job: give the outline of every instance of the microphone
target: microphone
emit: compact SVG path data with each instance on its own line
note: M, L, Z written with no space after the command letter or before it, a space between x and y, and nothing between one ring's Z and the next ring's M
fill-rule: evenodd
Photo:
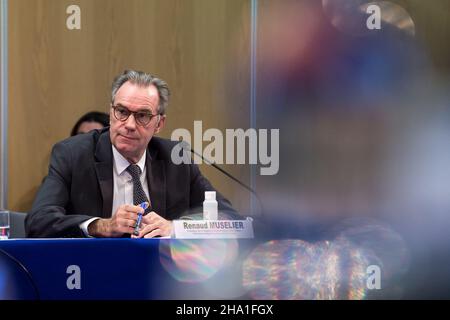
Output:
M236 182L255 196L259 205L260 210L259 215L264 218L264 212L262 202L256 191L249 186L238 179L223 169L218 166L218 165L206 158L201 154L195 151L194 149L190 148L189 144L184 141L180 141L179 144L183 150L186 150L198 156L204 161L228 177Z

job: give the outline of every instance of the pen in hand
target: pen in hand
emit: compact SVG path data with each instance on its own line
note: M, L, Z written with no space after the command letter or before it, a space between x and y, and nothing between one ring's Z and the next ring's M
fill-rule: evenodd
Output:
M142 219L144 213L148 206L148 204L147 202L143 202L139 205L144 211L138 214L138 218L135 225L133 233L133 235L138 236L139 234L140 226Z

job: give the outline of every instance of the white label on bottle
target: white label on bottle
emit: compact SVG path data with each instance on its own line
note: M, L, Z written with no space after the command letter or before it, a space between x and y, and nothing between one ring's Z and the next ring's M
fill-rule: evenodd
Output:
M213 209L215 208L205 208L204 215L204 219L207 220L216 220L218 219L218 215L216 210Z

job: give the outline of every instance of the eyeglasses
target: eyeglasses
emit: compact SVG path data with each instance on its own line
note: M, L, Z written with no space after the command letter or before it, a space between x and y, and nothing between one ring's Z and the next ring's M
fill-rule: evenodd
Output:
M142 126L146 126L149 124L153 117L158 116L160 115L158 114L155 115L150 112L145 111L141 111L135 112L131 111L125 107L118 105L116 106L112 106L112 107L114 111L113 113L116 119L123 122L128 120L128 119L132 113L133 114L135 119L136 123Z

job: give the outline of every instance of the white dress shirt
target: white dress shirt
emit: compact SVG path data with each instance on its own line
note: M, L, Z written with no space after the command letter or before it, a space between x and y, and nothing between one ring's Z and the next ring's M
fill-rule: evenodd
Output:
M112 146L113 158L113 200L111 216L113 216L121 205L125 204L129 204L133 205L133 183L131 175L126 170L130 164L128 160L122 156L114 146ZM149 193L146 172L146 150L140 159L136 164L141 168L140 182L147 197L150 200ZM90 223L100 218L95 217L85 221L79 225L85 235L89 237L88 231L88 227Z

